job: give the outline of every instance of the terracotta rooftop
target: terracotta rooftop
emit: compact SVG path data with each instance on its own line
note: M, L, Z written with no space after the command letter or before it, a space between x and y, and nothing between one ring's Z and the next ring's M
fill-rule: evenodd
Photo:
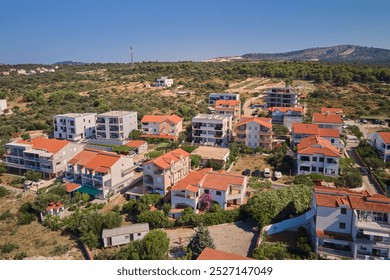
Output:
M390 132L378 132L378 135L381 137L385 144L390 144Z
M129 147L133 147L136 148L145 144L147 142L143 140L130 140L130 141L125 144L125 145Z
M34 149L41 150L46 150L47 152L55 154L65 147L69 142L70 141L64 140L53 139L41 138L33 138L35 139L27 140L21 140L17 141L17 143L22 144L32 145L33 150Z
M319 238L333 239L349 241L353 241L352 235L343 233L335 232L320 230L316 230L316 236L321 237Z
M183 119L176 115L167 116L167 115L162 116L154 115L146 115L142 118L141 122L144 123L161 123L165 121L174 123L175 124L179 123L179 122L183 121Z
M94 170L98 172L104 173L110 169L120 158L121 156L114 153L103 152L94 150L83 150L67 163L80 165L85 167L85 168Z
M294 123L292 125L292 130L294 134L303 134L314 135L318 134L318 125L316 124L295 123Z
M81 187L79 184L69 182L65 184L66 191L69 193Z
M272 122L271 124L272 119L271 118L267 118L251 117L241 117L239 122L236 125L237 127L251 122L255 122L262 126L266 127L271 129L272 127Z
M343 123L342 118L340 115L334 114L327 114L317 113L313 113L313 123L326 123L341 124Z
M303 113L303 108L301 107L272 107L268 109L269 111L273 112L278 110L278 111L286 113L286 112L291 111Z
M171 190L188 190L192 192L197 192L199 189L199 185L201 181L204 177L206 173L212 171L212 168L206 168L200 170L191 172L184 178L180 180L177 184L173 186Z
M217 100L215 106L216 107L223 106L221 105L236 106L238 105L242 102L239 100Z
M318 136L323 137L329 137L336 138L340 138L340 134L339 130L332 128L318 128Z
M181 158L182 157L188 157L189 155L190 154L182 149L179 148L164 154L160 156L145 163L144 165L151 163L152 163L164 169L170 168L172 164L178 162Z
M312 135L301 140L301 141L297 146L298 150L298 154L322 154L326 156L336 157L340 157L338 149L332 145L329 141L323 138L316 135Z
M61 202L53 203L55 202L50 202L49 206L47 206L46 211L48 211L52 209L58 209L64 206Z
M197 260L254 260L254 259L231 253L229 253L213 249L209 248L205 248L202 252L198 257Z

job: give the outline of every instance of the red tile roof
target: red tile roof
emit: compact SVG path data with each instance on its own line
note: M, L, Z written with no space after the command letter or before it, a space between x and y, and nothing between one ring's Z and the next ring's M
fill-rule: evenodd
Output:
M85 167L85 168L94 170L98 172L104 173L110 169L120 158L121 156L114 153L103 152L99 151L91 150L83 150L67 163L80 165Z
M180 157L189 157L189 153L179 148L164 154L160 156L145 163L144 165L151 163L152 163L164 169L170 168L172 164L172 162L176 163L177 162L182 158Z
M322 154L326 156L336 157L340 157L338 149L332 145L329 141L321 137L316 136L318 135L315 135L304 138L301 141L297 146L298 150L298 154Z
M318 136L323 137L329 137L336 138L340 138L340 134L339 130L332 128L319 128L318 131Z
M378 132L378 135L381 137L385 144L390 144L390 132Z
M318 125L316 124L295 123L294 123L292 125L292 130L294 134L301 134L316 135L318 132Z
M234 106L236 106L240 104L242 102L239 100L217 100L215 106L216 107L223 105Z
M206 168L198 171L194 171L189 173L186 177L181 180L175 185L170 189L174 191L179 190L188 190L193 192L197 192L199 189L199 185L201 181L204 177L206 173L212 171L212 168Z
M144 123L161 123L165 121L175 123L173 124L177 124L182 121L183 121L183 119L176 115L167 116L167 115L162 116L154 115L146 115L142 118L141 122Z
M55 154L65 147L69 142L70 141L64 140L53 139L41 138L34 138L36 139L26 140L20 140L16 142L20 144L25 144L32 145L33 149L42 150L46 150L47 152Z
M342 108L330 108L322 107L321 109L321 113L326 114L324 113L335 114L342 114L343 111Z
M79 184L69 182L65 184L66 191L69 193L81 187Z
M143 140L130 140L130 141L125 144L125 145L129 147L133 147L136 148L145 144L147 142Z
M240 186L243 185L245 181L245 177L240 175L226 174L219 173L215 172L208 172L205 177L202 183L202 188L223 191L227 191L230 185L236 185Z
M48 205L50 206L47 206L46 211L48 211L52 209L58 209L64 206L61 202L57 202L57 203L52 202Z
M313 123L326 123L341 124L343 123L342 118L340 115L334 114L329 114L313 113Z
M239 122L236 125L237 127L251 122L255 122L262 126L272 129L271 118L267 118L251 117L241 117Z
M205 248L202 252L198 257L197 260L254 260L254 259L231 253L229 253L213 249L209 248Z
M293 111L303 113L303 108L301 107L271 107L267 110L273 112L277 110L281 112L284 112L285 113L289 111Z

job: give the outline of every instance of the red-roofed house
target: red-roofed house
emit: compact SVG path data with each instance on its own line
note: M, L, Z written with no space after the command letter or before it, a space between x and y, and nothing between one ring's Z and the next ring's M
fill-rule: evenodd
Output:
M315 214L311 222L311 228L315 248L317 252L327 254L356 259L368 259L390 258L390 198L379 194L372 195L366 191L360 192L356 192L346 189L340 189L324 187L316 187L313 189L312 208Z
M340 153L344 149L344 145L340 138L340 133L337 129L329 128L321 128L316 124L293 123L292 128L292 145L294 146L300 143L301 139L311 136L316 135L325 139L329 141L334 146L340 150Z
M331 128L336 129L341 133L342 133L342 129L343 123L342 116L338 114L329 114L313 113L313 117L312 122L314 124L318 124L319 129L320 128Z
M135 148L137 153L140 154L147 151L148 147L148 143L146 141L142 140L129 140L125 145L132 148Z
M290 131L291 131L293 123L302 123L304 111L302 107L272 107L268 109L269 113L269 114L272 118L272 124L282 124L288 127Z
M216 114L227 115L233 116L232 117L234 121L235 118L239 118L241 114L241 101L239 100L217 100L215 106L215 110Z
M314 173L318 173L323 174L329 176L338 176L339 164L339 159L340 157L338 149L332 145L329 141L323 138L316 136L311 136L301 140L297 147L297 173L300 175L304 175Z
M190 167L190 154L180 148L167 153L166 153L143 164L143 180L145 191L151 193L155 193L166 194L172 186L173 186L182 179L189 173Z
M370 144L378 150L381 159L382 159L386 162L390 162L390 132L375 132L375 133L368 135L369 140Z
M117 193L122 189L128 186L132 182L134 175L134 165L132 157L122 156L115 153L106 152L95 150L91 150L85 149L70 160L69 160L64 179L64 181L74 183L71 185L65 185L73 191L75 190L79 192L88 193L90 196L101 199L106 199L111 195ZM77 188L74 184L77 184L81 187Z
M234 205L240 205L244 203L247 183L247 177L239 175L228 174L213 172L211 168L201 169L201 170L192 172L172 187L171 192L171 206L174 210L178 208L192 207L195 211L200 207L199 202L200 197L204 194L210 194L215 202L216 202L224 209L229 206Z
M179 135L182 131L182 127L183 119L177 116L178 115L164 116L150 115L146 115L141 119L142 128L141 126L142 133L141 137L150 138L159 138L177 140Z
M71 159L77 153L82 150L82 145L64 140L41 138L36 138L29 140L22 140L15 142L9 143L5 145L5 161L7 168L7 172L22 175L28 171L35 171L43 173L43 179L50 179L62 175L66 167L67 161Z
M271 148L272 140L272 126L270 118L248 117L242 117L239 122L235 125L236 129L236 133L235 142L242 143L255 149L259 147L267 148Z

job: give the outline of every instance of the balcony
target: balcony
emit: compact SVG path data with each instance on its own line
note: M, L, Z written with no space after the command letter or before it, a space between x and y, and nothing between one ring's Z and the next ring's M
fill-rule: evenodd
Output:
M103 124L105 124L105 118L97 118L96 123Z
M357 228L360 229L366 229L375 232L379 232L383 233L390 234L390 224L386 223L380 223L371 221L359 220L357 223Z

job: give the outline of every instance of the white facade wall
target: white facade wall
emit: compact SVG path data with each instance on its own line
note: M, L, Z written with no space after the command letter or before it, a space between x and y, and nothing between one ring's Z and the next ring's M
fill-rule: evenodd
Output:
M192 133L193 141L200 144L214 146L227 146L232 136L232 116L199 114L192 119L192 127L193 131Z
M106 140L123 141L128 138L129 134L132 130L137 129L137 112L121 111L114 111L96 115L96 138L99 140Z
M7 109L7 101L4 99L0 99L0 114L2 114L5 112L3 111Z
M148 232L149 231L144 231L142 232L132 233L120 235L116 236L108 237L103 238L103 244L106 249L106 247L123 245L130 243L132 241L140 240L144 238L144 237Z
M386 144L383 140L378 133L374 133L370 135L369 136L369 140L371 145L377 149L379 152L381 160L382 159L386 162L390 162L390 144Z
M335 232L346 234L352 234L352 227L353 211L347 208L346 214L341 214L340 208L334 208L319 206L317 206L316 221L316 229L319 230ZM344 229L340 227L340 223L344 223L345 227Z
M173 79L169 79L166 77L162 77L159 79L157 79L156 84L157 87L171 87L173 84Z
M65 139L71 141L82 141L85 139L89 139L95 136L96 117L96 113L89 113L85 114L72 114L58 115L54 116L54 138L59 139Z
M239 94L231 93L210 93L209 96L209 104L211 105L215 105L216 101L219 100L240 100L240 96Z
M338 176L339 164L339 157L333 157L325 156L322 154L312 154L314 155L301 154L297 153L297 167L298 175L305 175L313 173L318 173L323 174L327 176ZM302 157L308 157L308 160L302 160ZM324 162L320 161L320 157L324 159ZM331 163L327 162L330 161Z

